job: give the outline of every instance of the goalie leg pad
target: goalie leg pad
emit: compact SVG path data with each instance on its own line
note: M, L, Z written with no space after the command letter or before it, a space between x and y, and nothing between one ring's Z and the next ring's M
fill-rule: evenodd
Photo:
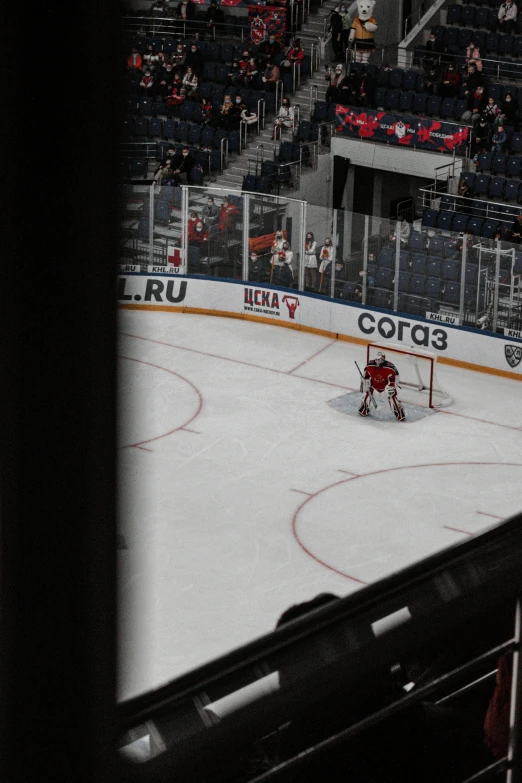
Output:
M390 406L392 409L397 420L397 421L401 421L405 420L405 412L403 407L399 400L398 400L396 396L389 398L390 402Z
M369 412L370 402L370 392L367 392L364 397L362 402L358 410L359 414L364 417L368 416L370 411Z

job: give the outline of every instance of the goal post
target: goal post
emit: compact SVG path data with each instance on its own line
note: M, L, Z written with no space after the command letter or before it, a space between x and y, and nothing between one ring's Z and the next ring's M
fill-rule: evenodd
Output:
M437 356L434 352L406 345L382 342L370 342L367 347L367 362L375 359L379 350L386 355L386 359L396 365L399 373L400 400L429 408L447 407L453 403L453 398L443 389L438 380L436 369Z

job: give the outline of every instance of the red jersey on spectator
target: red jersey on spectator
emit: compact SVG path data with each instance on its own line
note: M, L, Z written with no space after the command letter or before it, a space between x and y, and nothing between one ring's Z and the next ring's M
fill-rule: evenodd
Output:
M232 204L225 200L221 206L219 212L219 227L221 231L224 231L225 229L230 227L232 218L240 215L240 210L236 205Z
M397 368L391 362L385 361L380 367L375 360L371 360L367 365L365 369L365 377L370 378L374 389L379 392L383 392L388 383L395 384L399 374Z

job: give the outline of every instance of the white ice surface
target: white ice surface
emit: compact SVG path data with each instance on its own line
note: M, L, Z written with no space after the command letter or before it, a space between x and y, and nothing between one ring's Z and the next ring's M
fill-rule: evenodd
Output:
M120 529L128 548L120 550L120 698L126 698L159 685L272 629L281 613L290 605L326 591L343 595L480 531L522 509L522 385L517 382L439 365L439 380L456 401L451 408L416 422L374 421L338 413L327 402L359 386L354 360L365 361L362 347L309 334L250 322L186 314L124 311L120 320Z

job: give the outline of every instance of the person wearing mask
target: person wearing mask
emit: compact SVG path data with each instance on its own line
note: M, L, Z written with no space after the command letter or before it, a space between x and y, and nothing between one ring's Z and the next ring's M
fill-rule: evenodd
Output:
M293 128L294 120L294 110L290 103L290 99L286 96L284 96L278 114L274 121L274 126L272 134L272 140L279 138L281 138L282 131Z
M375 80L365 64L364 64L359 86L358 84L357 104L367 108L373 105L375 94L375 89L376 87Z
M429 61L427 70L424 75L424 83L423 92L429 95L438 95L442 82L442 76L440 68L435 62Z
M181 153L174 156L171 166L173 171L173 175L176 182L182 185L188 185L188 176L194 164L194 159L189 153L188 147L184 146Z
M332 241L330 237L326 237L324 243L324 244L320 250L319 257L320 264L319 269L320 279L319 288L319 292L322 292L323 288L323 282L326 269L335 259L335 252Z
M477 71L476 65L473 61L468 66L467 73L464 77L463 82L464 92L464 96L467 97L479 86L483 87L485 82L483 73Z
M493 134L492 139L492 147L495 154L501 153L503 152L508 139L507 135L502 124L499 124L496 130Z
M175 75L173 67L171 63L166 63L161 72L158 78L158 81L155 86L155 94L165 99L171 90Z
M225 197L219 211L219 227L222 232L227 230L233 226L233 218L240 216L240 210L236 205L231 203L229 199Z
M338 12L340 17L342 21L342 39L343 53L345 54L347 49L349 45L349 39L350 31L352 24L353 20L349 10L349 6L345 3L341 3L338 8Z
M470 197L469 186L467 182L464 179L460 180L457 192L458 199L457 204L458 211L464 214L470 214L470 210L469 201Z
M411 227L409 223L407 223L403 215L398 219L399 225L399 236L401 248L404 248L408 246L411 231ZM396 232L392 232L390 236L390 241L395 243L397 235Z
M463 114L461 118L463 122L471 122L473 126L478 123L483 112L486 104L485 98L482 86L477 86L475 90L468 95L468 109Z
M516 4L513 0L506 0L506 2L502 3L498 12L498 30L502 33L512 34L516 24L518 12L518 8Z
M266 67L262 77L263 88L268 91L275 91L277 82L280 80L280 73L279 69L276 65L272 63L270 59L267 59L266 63Z
M140 94L143 96L153 95L154 91L154 78L151 72L149 67L146 67L143 72L142 77L140 81Z
M471 152L474 162L478 164L478 157L480 153L491 151L491 141L492 133L491 124L483 117L481 117L480 122L474 127L472 138L472 147Z
M461 76L453 63L450 63L445 73L443 74L442 81L439 87L439 93L442 98L454 98L458 96L460 90Z
M426 53L423 63L424 70L427 70L431 64L436 64L440 63L441 56L444 50L443 42L435 36L434 32L432 31L428 40L426 43L425 48Z
M185 90L186 96L189 98L196 96L199 88L199 80L196 74L192 70L191 66L188 66L185 74L182 80L182 85Z
M292 264L293 258L293 253L290 248L288 241L284 240L281 246L272 257L272 273L271 280L274 284L289 287L293 284L293 280Z
M214 196L208 196L206 205L203 209L202 216L202 220L206 228L208 229L212 226L217 224L219 220L219 212L215 204Z
M177 7L176 14L177 19L181 22L181 29L184 35L188 36L192 30L192 24L196 16L195 6L192 0L181 0Z
M345 75L339 84L337 96L333 92L333 98L338 103L344 105L355 106L364 105L361 96L361 91L363 88L364 73L360 81L354 71L351 71ZM327 89L326 99L327 101L329 95L328 90Z
M306 236L304 256L305 256L304 267L305 265L305 289L315 291L317 287L317 243L315 240L313 232L308 232Z
M186 55L185 61L185 65L191 67L193 72L200 78L203 68L203 58L198 48L197 47L196 43L192 43L189 50Z
M292 73L294 65L300 66L304 59L305 53L300 44L300 39L295 39L292 45L288 48L280 65L282 73Z
M188 246L197 247L200 249L200 257L208 256L208 230L200 218L198 217L194 222L191 230L190 226L189 224L188 237Z
M327 102L332 103L338 103L340 100L340 95L341 85L345 77L345 75L342 64L338 63L334 68L327 68L325 74L325 79L328 83L328 86L325 97Z
M489 97L487 102L482 113L481 118L484 118L488 123L493 124L497 117L499 113L499 108L495 102L493 97Z
M257 61L260 68L266 67L266 60L272 60L281 52L281 45L276 39L274 34L270 33L268 37L263 40L259 46L257 52Z
M173 179L173 172L170 158L165 158L160 164L156 170L154 174L154 182L161 187L169 180Z
M513 126L517 125L517 116L518 104L511 92L507 92L500 106L500 112L504 118L504 125Z
M266 259L258 254L254 249L250 254L249 263L249 280L260 282L267 282L269 279L269 272L268 274Z

